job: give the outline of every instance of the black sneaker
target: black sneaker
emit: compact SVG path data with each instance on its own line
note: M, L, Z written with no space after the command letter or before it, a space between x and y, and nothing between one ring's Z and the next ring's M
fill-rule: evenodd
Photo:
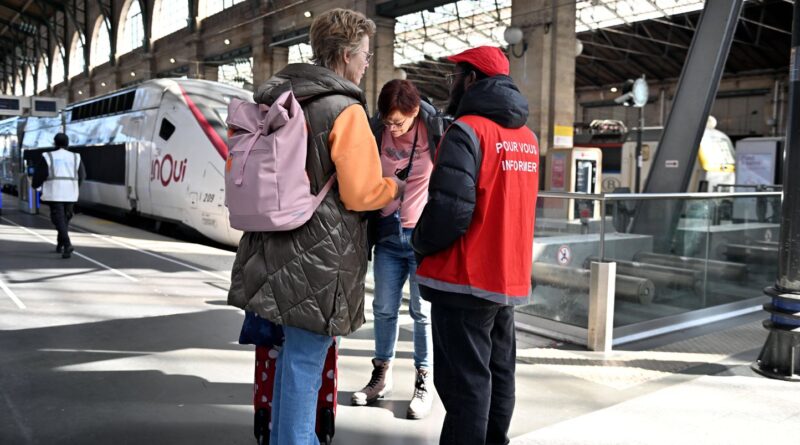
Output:
M67 259L71 257L71 253L75 250L74 249L72 245L69 245L63 248L62 258Z
M61 244L57 244L55 251L57 253L62 253L63 249L63 245Z

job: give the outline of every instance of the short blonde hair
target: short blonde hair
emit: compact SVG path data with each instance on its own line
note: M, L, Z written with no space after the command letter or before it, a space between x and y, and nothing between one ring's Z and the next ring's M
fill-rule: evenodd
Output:
M330 69L335 69L342 63L343 52L353 53L358 50L359 45L364 35L371 37L376 33L376 24L360 12L339 8L335 8L324 13L315 19L310 28L309 36L313 54L313 62Z

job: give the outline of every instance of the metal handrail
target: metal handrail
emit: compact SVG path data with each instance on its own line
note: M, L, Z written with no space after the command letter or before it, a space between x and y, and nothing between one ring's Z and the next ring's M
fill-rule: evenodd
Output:
M544 198L574 199L604 201L621 200L652 200L675 199L708 199L731 198L762 197L779 197L784 194L781 192L726 192L690 193L664 193L630 194L624 193L594 194L567 192L540 191L537 196Z

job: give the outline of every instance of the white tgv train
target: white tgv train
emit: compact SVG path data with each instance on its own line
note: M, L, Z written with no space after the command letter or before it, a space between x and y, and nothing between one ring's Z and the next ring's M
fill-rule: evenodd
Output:
M183 224L220 243L236 246L242 233L230 227L224 200L224 169L227 156L226 129L227 106L231 98L253 99L249 91L209 81L182 79L158 79L67 106L64 111L65 129L70 139L70 150L80 153L88 175L80 190L80 203L107 207L137 213L151 218ZM22 140L22 157L28 164L48 149L52 149L54 135L61 130L61 118L27 118Z

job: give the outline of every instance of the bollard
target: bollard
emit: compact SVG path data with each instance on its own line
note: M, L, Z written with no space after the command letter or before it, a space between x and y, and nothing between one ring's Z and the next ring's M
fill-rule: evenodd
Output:
M589 300L589 308L587 340L587 345L589 349L594 351L611 352L613 340L613 327L616 271L616 263L591 262L591 280Z

